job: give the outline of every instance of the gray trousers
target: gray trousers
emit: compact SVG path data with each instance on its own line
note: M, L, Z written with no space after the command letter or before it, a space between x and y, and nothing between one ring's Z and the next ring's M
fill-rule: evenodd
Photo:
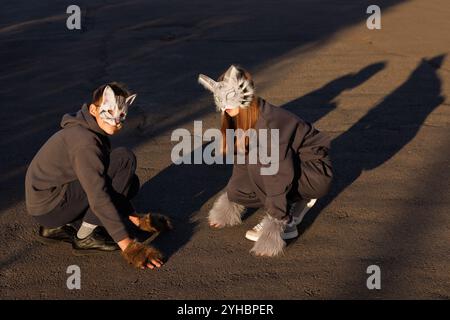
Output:
M333 177L333 173L330 159L327 158L302 162L295 165L296 170L294 173L294 177L293 181L286 181L286 186L291 185L286 195L287 202L294 202L303 199L318 199L326 195L330 188ZM241 165L235 164L233 167L233 173L227 185L226 189L229 200L249 208L260 208L264 206L265 200L264 195L268 193L264 185L254 183L260 179L250 176L252 171L248 170L247 165Z

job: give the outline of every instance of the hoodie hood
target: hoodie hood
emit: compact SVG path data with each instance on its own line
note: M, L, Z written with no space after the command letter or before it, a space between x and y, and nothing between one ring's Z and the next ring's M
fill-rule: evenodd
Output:
M94 117L90 113L88 109L87 104L84 104L78 112L69 114L69 113L64 115L61 121L61 128L67 128L75 126L80 125L90 130L103 135L107 135L98 125Z

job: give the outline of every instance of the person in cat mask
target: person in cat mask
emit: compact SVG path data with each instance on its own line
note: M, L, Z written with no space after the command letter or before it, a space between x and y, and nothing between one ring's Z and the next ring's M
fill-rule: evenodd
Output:
M317 199L326 195L329 190L333 175L332 166L329 154L330 141L327 135L319 131L311 124L282 108L276 107L256 96L254 84L250 74L243 69L233 65L216 81L200 73L198 80L200 84L213 93L216 106L221 113L222 150L225 155L232 150L240 150L247 155L251 154L251 139L239 140L236 136L228 141L227 130L278 130L278 144L272 150L276 157L272 164L276 164L278 171L264 175L262 169L267 168L267 164L262 161L258 152L258 162L239 164L234 160L233 172L224 192L216 200L208 216L210 226L216 228L240 224L242 215L246 208L265 208L266 214L260 223L246 233L246 238L255 242L251 252L259 256L276 256L283 252L285 240L294 238L298 236L297 226L302 220L307 211L313 206ZM257 148L262 148L262 142L258 137Z
M27 170L25 183L26 207L28 212L39 224L39 237L46 242L53 241L71 242L74 252L82 254L91 251L107 251L122 250L123 257L131 264L140 268L153 268L162 266L162 255L158 250L132 239L132 230L136 227L149 232L159 232L170 228L170 221L164 216L150 213L142 215L136 214L130 200L139 190L139 181L136 173L136 158L131 150L121 147L111 150L109 137L115 134L122 128L130 106L136 98L136 94L132 94L122 85L115 82L100 86L94 91L92 103L83 105L77 113L64 115L61 122L62 129L52 135L36 154ZM78 230L73 227L81 221L81 225Z

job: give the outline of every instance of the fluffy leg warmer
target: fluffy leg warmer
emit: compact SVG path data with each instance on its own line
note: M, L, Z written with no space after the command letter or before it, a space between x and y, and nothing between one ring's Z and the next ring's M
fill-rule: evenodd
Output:
M284 248L286 244L282 238L282 234L287 222L283 220L279 220L268 215L262 220L263 227L262 227L260 236L254 245L250 252L258 256L276 256L282 253Z
M228 199L227 193L225 192L218 197L209 213L208 219L210 224L216 225L220 227L229 226L233 226L242 223L241 216L244 211L245 211L245 207L236 203L232 202Z

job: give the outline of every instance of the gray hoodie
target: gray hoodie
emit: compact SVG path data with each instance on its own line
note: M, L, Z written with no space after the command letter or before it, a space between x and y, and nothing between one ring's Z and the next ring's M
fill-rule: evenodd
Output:
M328 190L333 177L331 163L329 156L330 142L330 137L317 129L311 124L303 120L292 113L280 107L275 107L261 98L259 117L255 125L255 129L279 129L279 136L278 173L271 175L260 175L261 168L271 166L259 163L245 165L247 170L233 170L233 174L249 176L253 190L272 216L281 219L287 215L287 197L295 185L302 197L310 198L322 196ZM306 190L311 184L316 190L311 191L311 196L305 196ZM241 181L238 177L233 177L232 181ZM239 188L239 186L229 185L229 188Z
M65 114L62 119L61 124L62 129L49 138L34 157L27 171L25 181L25 190L26 206L29 214L36 216L44 215L54 209L62 199L69 183L73 181L78 180L86 193L90 207L104 225L114 240L118 241L128 236L127 232L108 190L108 185L105 179L111 148L108 136L98 125L95 119L89 112L86 104L75 114Z

